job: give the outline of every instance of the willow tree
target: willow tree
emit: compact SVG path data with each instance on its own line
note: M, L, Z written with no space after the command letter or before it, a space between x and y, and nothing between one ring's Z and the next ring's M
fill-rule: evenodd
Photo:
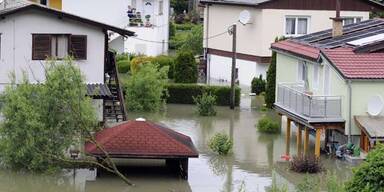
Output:
M91 99L86 96L86 84L79 68L74 65L69 58L59 63L54 61L48 62L45 69L45 81L32 84L25 74L22 82L17 82L12 77L12 84L6 88L4 93L1 96L4 102L3 107L1 111L4 117L3 121L0 125L0 156L2 164L10 168L28 170L34 172L51 172L62 168L63 163L70 162L67 154L69 147L81 145L83 140L96 143L92 133L98 129L96 115L96 113L91 103ZM87 161L86 163L94 164L122 176L110 159L106 159L104 164L100 164L96 161ZM124 177L126 182L130 182Z

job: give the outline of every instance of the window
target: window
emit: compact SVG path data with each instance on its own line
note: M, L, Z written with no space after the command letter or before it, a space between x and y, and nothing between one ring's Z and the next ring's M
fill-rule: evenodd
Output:
M361 22L362 21L362 17L344 17L343 20L343 25L347 25Z
M85 60L87 57L87 37L82 35L57 34L32 34L32 60L44 60L49 57L53 57L58 59L62 59L70 54L74 59L81 60Z
M159 10L158 15L163 15L163 1L159 1Z
M307 78L307 71L306 62L304 61L299 61L298 64L298 81L300 82L304 82L302 83L306 82Z
M289 36L302 35L308 34L309 26L309 17L299 17L289 16L285 18L285 35Z
M48 0L40 0L40 4L45 5L47 6L48 4Z

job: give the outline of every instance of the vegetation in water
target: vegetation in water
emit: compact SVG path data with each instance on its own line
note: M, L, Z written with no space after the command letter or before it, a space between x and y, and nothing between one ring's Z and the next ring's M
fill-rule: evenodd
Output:
M256 79L256 77L252 80L251 87L251 92L257 94L255 95L259 95L264 92L265 92L266 86L266 82L263 78L261 74L258 79L257 77Z
M144 65L141 65L137 72L132 74L124 84L125 92L125 99L128 110L133 111L146 111L153 112L158 111L164 106L166 97L167 97L166 86L167 81L168 67L164 67L160 68L157 64L148 63Z
M300 173L317 173L322 171L323 170L323 166L320 159L313 155L295 155L297 156L293 156L292 160L290 163L290 169L293 171Z
M280 127L279 123L275 121L268 117L264 117L258 121L257 128L259 132L268 133L279 133L280 131Z
M346 191L351 192L357 192L380 191L384 191L384 179L383 181L384 175L384 145L378 144L373 150L369 152L367 157L365 161L359 166L353 170L354 175L350 181L346 183Z
M217 153L221 155L226 155L229 153L233 146L233 142L232 141L227 134L217 133L210 139L209 144L210 149Z
M175 66L174 79L176 83L196 83L198 78L198 71L196 62L193 53L189 51L182 51L177 54L175 62Z
M218 98L210 93L203 93L202 95L195 97L193 97L197 107L197 111L200 116L215 116L217 113L216 108L215 110L216 100Z
M299 183L296 187L296 192L320 192L320 187L319 183L320 183L319 179L314 178L306 176L307 177L304 177L303 181Z

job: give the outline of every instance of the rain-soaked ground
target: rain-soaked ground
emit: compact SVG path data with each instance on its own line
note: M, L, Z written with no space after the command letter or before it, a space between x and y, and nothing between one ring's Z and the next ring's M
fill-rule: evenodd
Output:
M286 185L291 189L306 176L295 174L288 170L286 163L281 163L281 156L285 150L285 134L283 129L282 134L274 135L262 134L257 131L255 125L262 116L267 115L279 121L278 116L272 112L263 112L260 107L262 98L243 96L241 107L233 111L226 107L219 107L217 117L199 117L195 112L194 106L188 105L167 105L166 111L158 114L129 114L130 119L142 117L155 122L161 123L175 130L190 136L199 152L201 157L189 160L189 180L187 181L181 179L174 173L168 171L164 166L164 161L131 161L127 163L131 165L127 172L128 178L135 183L136 187L130 187L123 183L118 177L107 175L96 178L96 172L85 169L77 170L74 176L72 170L57 176L44 176L15 173L8 171L0 171L0 191L56 191L107 192L181 192L195 191L199 192L234 191L249 191L261 192L266 191L271 184L273 176L279 185ZM231 136L234 142L233 152L229 156L221 157L211 152L207 146L208 141L214 134L219 132L226 133ZM336 172L339 178L344 179L350 175L351 169L347 163L323 156L323 163L327 170ZM295 137L292 137L291 152L295 153ZM311 177L325 178L321 175L307 175Z

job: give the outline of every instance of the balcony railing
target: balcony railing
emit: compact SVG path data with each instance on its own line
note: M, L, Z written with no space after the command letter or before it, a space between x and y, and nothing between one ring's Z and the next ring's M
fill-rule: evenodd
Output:
M308 119L342 119L342 100L340 96L328 96L310 95L312 94L305 91L304 84L296 84L282 83L278 84L277 97L276 105L290 112Z

